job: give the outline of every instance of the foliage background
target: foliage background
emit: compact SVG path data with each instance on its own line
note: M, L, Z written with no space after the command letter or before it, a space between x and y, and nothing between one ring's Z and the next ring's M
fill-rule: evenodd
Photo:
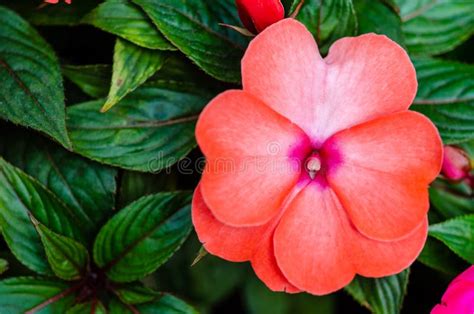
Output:
M199 180L199 172L190 171L201 156L195 144L193 132L196 117L208 100L224 89L238 86L240 82L239 61L249 40L217 23L239 24L233 0L109 0L105 1L77 0L71 5L44 5L40 0L0 0L0 140L0 225L4 238L0 245L1 279L29 276L22 279L8 279L0 283L0 313L22 313L79 283L84 284L66 297L43 307L40 313L104 313L131 313L132 308L142 313L193 313L194 309L169 295L164 297L156 291L171 292L204 313L369 313L399 313L403 302L402 313L427 313L439 300L450 280L474 261L474 203L471 187L464 183L453 183L440 178L431 187L430 236L424 251L409 272L381 280L358 279L344 291L325 297L271 293L257 280L246 264L229 263L207 255L191 267L200 247L189 221L189 193L163 194L171 191L192 191ZM413 108L426 114L437 124L445 143L460 145L474 156L474 5L471 0L307 0L298 17L312 32L324 54L334 41L341 37L373 32L385 34L407 49L417 69L420 89ZM136 225L142 213L152 225L154 237L142 233L143 225ZM114 255L118 261L106 275L99 271ZM167 229L160 228L161 216L172 217ZM122 243L133 243L134 255L127 255ZM105 280L107 275L115 293L106 293ZM295 6L295 1L286 0L284 5L289 13ZM180 250L172 254L192 231ZM148 211L145 202L153 199Z

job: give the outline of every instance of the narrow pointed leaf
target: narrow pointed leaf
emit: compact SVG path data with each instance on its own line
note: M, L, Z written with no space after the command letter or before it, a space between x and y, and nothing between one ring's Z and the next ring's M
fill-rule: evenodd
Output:
M33 313L64 314L74 304L75 300L74 294L78 287L70 286L63 282L31 277L20 277L18 278L11 278L0 281L0 307L1 313L9 314L12 313L25 313L29 311Z
M66 280L76 280L81 278L86 273L88 265L89 257L87 250L81 243L69 238L53 232L32 217L31 218L34 224L43 244L48 261L54 273L60 278Z
M436 224L430 226L429 231L429 235L441 241L459 256L471 264L474 264L474 214L463 216L448 220L444 222Z
M233 0L214 0L211 5L201 0L132 0L144 10L164 35L181 51L207 73L220 80L230 82L240 83L240 64L248 39L232 30L219 25L219 23L234 25L240 25L236 10L230 10L236 6Z
M96 27L116 35L133 43L144 48L164 50L173 50L177 49L159 32L147 15L136 5L127 0L107 0L98 6L83 19L83 22L94 25Z
M70 147L70 142L67 135L65 123L65 108L62 79L58 61L52 49L29 24L14 12L0 6L0 39L0 96L0 117L21 125L41 131L49 135L66 147Z
M355 300L375 314L396 314L400 313L407 287L410 271L408 269L398 274L387 277L375 279L371 278L357 277L345 289Z
M144 197L124 208L103 227L97 237L94 247L94 259L98 266L104 268L108 277L112 280L118 282L129 282L140 279L156 270L162 264L170 258L187 237L191 229L190 206L191 194L182 192L174 192L172 193L163 193Z
M0 158L0 226L5 240L12 252L19 261L32 270L42 274L52 274L51 270L46 258L45 252L38 234L30 218L31 215L56 233L83 241L83 237L78 228L78 219L48 190L38 182Z
M141 85L161 68L165 62L168 55L164 52L152 50L140 47L121 39L117 39L114 54L114 61L112 79L110 90L106 102L101 110L103 112L108 110L118 103L121 99Z
M474 33L474 16L472 8L473 4L471 0L439 0L435 1L427 0L396 0L400 8L404 34L408 48L411 54L422 55L437 55L451 50L465 41Z
M92 97L99 98L107 96L110 84L112 73L112 69L110 65L85 65L81 66L69 65L62 66L63 75L68 79L79 87L83 92Z
M76 215L81 229L88 240L92 241L103 220L112 213L114 205L116 186L115 178L117 174L116 170L81 157L66 150L30 132L16 128L0 128L0 132L12 135L0 141L0 155L12 164L36 179L52 192L66 205L68 209Z
M420 112L428 116L436 125L445 143L450 144L465 142L474 139L474 66L451 61L447 61L429 58L415 58L413 61L417 71L419 86L417 95L414 104L411 108Z

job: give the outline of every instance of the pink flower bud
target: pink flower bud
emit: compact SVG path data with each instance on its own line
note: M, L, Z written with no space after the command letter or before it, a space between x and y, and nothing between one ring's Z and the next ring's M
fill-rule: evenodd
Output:
M247 29L253 33L258 33L262 31L267 27L283 19L285 14L283 5L280 0L236 0L236 3L241 21Z
M451 146L444 146L444 154L442 170L443 175L447 178L451 180L461 180L468 177L471 169L470 161L469 157L465 151L457 147Z

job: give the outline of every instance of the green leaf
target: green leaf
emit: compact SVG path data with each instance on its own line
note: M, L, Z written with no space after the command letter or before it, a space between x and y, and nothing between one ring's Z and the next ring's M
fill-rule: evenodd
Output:
M358 34L361 34L373 32L379 34L384 34L401 45L404 46L404 40L401 20L396 11L382 0L354 0L354 6L357 14L358 28Z
M98 98L107 96L110 84L112 73L112 69L110 65L86 65L82 66L70 65L64 65L62 68L63 75L68 79L79 87L86 94L94 98Z
M32 270L44 274L51 274L51 270L46 260L45 252L37 232L30 218L30 214L56 233L81 241L83 237L77 227L79 219L71 212L48 190L38 182L0 158L0 225L4 238L10 249L20 262Z
M89 102L69 107L68 112L68 125L73 145L74 151L94 160L126 169L148 172L156 172L177 162L189 153L196 145L194 135L195 124L201 110L215 94L206 90L191 81L183 82L178 77L157 77L156 80L147 83L123 99L120 103L105 114L99 112L103 102L102 100Z
M471 194L472 193L467 184L461 183L456 184L445 182L438 180L433 183L429 191L430 193L430 200L432 205L438 213L439 213L446 219L455 218L453 217L469 214L474 214L474 199Z
M116 186L115 178L117 174L116 170L96 163L69 152L62 148L30 132L15 128L0 128L0 132L12 135L0 141L0 154L8 161L39 181L59 198L76 217L81 229L88 240L92 240L104 219L112 213L114 205Z
M409 268L399 274L387 277L375 279L371 279L358 276L354 279L350 285L346 286L345 290L351 294L354 299L375 314L395 314L400 313L408 283L409 275Z
M244 289L244 294L246 306L249 314L294 314L292 313L304 314L317 313L332 314L336 314L336 305L334 296L325 296L321 297L304 294L293 295L280 292L272 292L260 281L253 276L252 279L247 282Z
M240 24L233 0L214 0L211 5L201 0L132 0L146 12L164 35L181 51L207 73L220 80L230 82L240 83L240 64L248 39L234 31L220 25L220 23L235 25Z
M22 125L42 131L51 136L66 147L70 147L71 145L67 135L65 121L65 109L62 79L58 61L51 48L30 25L15 13L0 6L0 39L0 93L0 117Z
M139 304L143 303L150 302L157 299L158 297L162 296L163 293L158 292L151 289L147 288L140 284L131 284L131 285L120 287L114 290L115 294L120 298L120 300L126 304Z
M8 270L9 266L9 265L8 261L2 258L0 258L0 275L4 273Z
M160 192L177 190L177 183L178 179L177 174L173 172L163 171L156 174L135 172L131 171L124 171L121 177L118 205L119 206L123 207L145 195L154 194Z
M109 312L115 314L132 314L136 313L145 314L153 314L157 313L164 314L199 314L194 308L187 304L183 301L169 294L163 294L155 300L144 304L134 305L125 305L116 299L112 299L109 305Z
M401 15L403 23L403 30L408 48L411 54L424 55L437 55L451 50L465 41L474 33L474 16L472 7L473 3L469 0L397 0L401 11Z
M25 277L11 278L0 281L0 305L1 313L9 314L24 313L30 311L29 313L62 314L66 312L75 302L74 292L77 287L69 287L66 283L39 278Z
M169 43L157 29L148 17L139 7L127 0L107 0L96 8L85 17L83 21L107 32L114 34L135 44L144 48L164 50L175 50L176 48Z
M316 39L320 50L324 53L326 53L333 42L343 37L355 35L357 31L357 20L355 11L353 5L352 0L329 0L325 1L317 0L306 0L302 8L297 17L298 20L305 24Z
M453 276L458 274L463 271L467 267L467 263L460 258L452 252L441 242L433 238L429 237L426 242L422 252L421 253L418 258L418 262L419 261L427 266L439 271Z
M441 241L459 256L467 261L471 264L474 264L474 214L463 216L448 220L444 222L432 225L429 228L429 235Z
M86 303L81 303L77 304L68 310L67 310L66 314L106 314L108 313L106 309L102 303L99 300L95 299L91 301Z
M413 61L417 71L419 86L417 95L414 104L411 108L426 115L435 123L439 130L445 144L451 144L465 142L474 139L474 66L456 62L425 58L415 58Z
M91 10L97 5L98 0L83 0L74 2L72 5L66 4L65 1L61 1L56 4L45 4L43 0L0 0L0 5L4 5L19 13L23 17L31 23L35 25L56 26L61 26L66 25L71 26L79 24L83 16Z
M87 250L82 244L67 237L55 233L37 221L35 218L31 217L32 221L35 226L43 244L48 261L54 273L60 278L66 280L78 280L86 273L89 260L89 256Z
M182 192L162 193L144 197L124 208L103 227L97 237L94 247L94 259L99 266L104 268L108 277L117 282L129 282L140 279L156 270L162 264L167 261L186 239L191 229L190 206L191 194Z
M160 51L151 50L137 46L121 39L117 39L114 54L114 61L112 79L111 85L107 100L101 111L104 112L110 109L128 94L141 85L161 68L165 62L168 55Z

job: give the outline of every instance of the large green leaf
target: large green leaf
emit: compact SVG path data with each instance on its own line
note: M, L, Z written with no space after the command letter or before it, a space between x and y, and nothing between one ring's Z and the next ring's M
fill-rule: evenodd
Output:
M418 258L418 262L419 261L427 266L432 268L436 270L453 276L458 274L467 267L467 263L452 252L441 242L429 236L422 251Z
M0 56L0 117L22 125L36 129L48 134L67 147L71 146L67 135L65 123L65 109L62 79L58 61L53 51L50 47L30 25L15 13L0 6Z
M417 75L419 83L418 93L411 109L416 110L426 115L436 124L445 143L450 144L464 142L474 139L474 66L456 62L425 58L415 58L413 61L417 71Z
M430 189L430 200L432 205L437 212L442 215L444 219L448 219L463 215L474 214L474 199L471 194L472 192L468 185L464 183L452 184L454 183L445 182L440 179L433 183Z
M163 36L156 28L151 21L142 10L128 0L107 0L92 11L83 20L83 22L91 24L98 28L121 37L145 48L165 50L173 50L175 49Z
M43 244L48 261L54 273L60 278L66 280L77 280L84 276L87 270L89 260L89 256L85 247L80 243L67 237L55 233L49 229L32 217L32 220L40 237Z
M356 13L357 13L358 29L358 33L361 34L373 32L379 34L384 34L401 45L404 45L404 40L401 20L397 12L383 0L353 0Z
M116 170L96 163L76 155L27 131L11 128L0 128L0 132L12 135L0 141L0 155L10 162L38 180L59 198L77 218L81 228L88 239L92 240L104 219L111 214L114 206L116 184L115 180Z
M451 219L444 222L432 225L429 228L429 235L441 241L459 256L467 261L471 264L474 264L474 214L471 214Z
M83 16L91 10L97 5L98 0L84 0L76 1L71 5L67 4L62 0L55 4L46 4L44 0L0 0L0 5L4 5L14 10L31 23L35 25L60 26L65 25L69 25L71 26L79 24Z
M106 111L110 109L128 94L141 85L161 68L165 62L168 55L163 52L140 47L121 39L117 39L114 52L114 61L112 79L111 85L108 97L101 111Z
M218 23L238 25L239 21L233 0L214 0L211 5L208 1L196 0L133 0L136 4L140 5L158 27L161 32L180 50L206 72L216 78L224 81L240 83L240 62L244 52L247 41L243 36L232 30L222 26Z
M191 81L182 81L178 76L168 77L161 76L159 71L157 79L147 83L126 97L115 107L106 113L99 112L104 101L100 100L76 105L68 108L68 126L75 151L92 159L105 163L127 169L148 172L154 172L174 164L190 152L195 146L194 129L199 113L204 106L215 94L204 89Z
M74 304L75 300L74 293L76 287L68 287L68 285L62 282L38 278L26 277L20 277L18 278L10 278L0 282L0 313L5 314L13 314L30 312L28 313L57 314L63 314Z
M183 301L169 294L162 294L161 296L157 297L154 301L143 304L135 305L125 305L116 299L112 299L109 305L109 312L115 314L133 314L137 313L144 314L153 314L157 313L162 314L198 314L198 312L192 307Z
M474 32L474 23L473 2L470 0L396 0L400 7L403 24L403 30L410 53L422 55L434 55L446 52L451 50L469 38Z
M357 276L345 289L361 304L375 314L395 314L400 313L408 283L409 273L409 268L399 274L387 277L375 279Z
M39 273L51 274L51 270L46 260L45 253L38 234L30 218L31 215L56 233L78 240L84 238L78 229L79 220L75 214L69 210L48 190L38 182L0 158L0 225L4 238L14 255L27 267Z
M355 35L357 31L357 20L355 11L353 5L352 0L329 0L325 1L319 0L306 0L302 8L297 17L297 19L304 23L317 40L320 49L323 53L327 52L330 45L335 41L340 38L348 36Z
M163 193L144 197L124 208L103 227L97 237L94 247L94 259L99 266L105 269L107 276L111 279L118 282L128 282L140 279L155 270L173 255L187 237L191 229L190 206L191 194L182 192L175 192L171 193Z
M83 92L92 97L99 98L107 96L109 89L112 73L112 67L109 65L84 65L80 66L72 65L64 65L62 68L63 75L79 87Z

